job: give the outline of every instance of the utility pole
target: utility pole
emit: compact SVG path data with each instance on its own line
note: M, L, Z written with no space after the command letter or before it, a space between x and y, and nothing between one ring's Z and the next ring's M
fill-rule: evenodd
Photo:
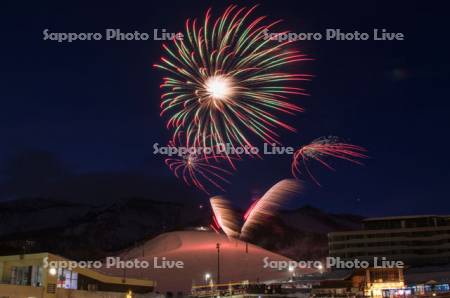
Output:
M218 243L216 244L217 254L217 284L220 284L220 243Z

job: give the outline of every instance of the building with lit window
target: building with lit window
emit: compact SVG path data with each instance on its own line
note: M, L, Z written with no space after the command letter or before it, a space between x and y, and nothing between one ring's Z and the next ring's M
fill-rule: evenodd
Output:
M28 297L39 298L64 298L69 297L73 298L82 297L125 297L129 293L139 293L143 294L152 292L155 286L154 282L150 280L134 279L107 275L91 269L83 268L74 268L71 270L49 266L45 265L70 261L59 256L48 253L40 253L34 254L3 256L0 257L0 291L1 297L18 298Z
M313 274L296 276L292 278L292 288L300 289L309 287L311 296L320 297L382 297L384 292L388 289L393 291L400 290L405 288L403 269L397 268L367 268L363 269L340 269L328 271Z
M371 268L365 270L365 284L364 290L365 296L375 297L379 297L383 295L383 291L390 290L400 290L405 288L403 269L393 268Z
M354 231L334 232L329 234L329 253L331 257L339 257L345 259L353 259L357 258L371 260L375 257L385 257L390 260L399 260L405 262L406 265L420 265L443 264L450 263L450 216L425 215L421 216L407 216L376 218L372 218L364 220L362 229Z
M297 296L304 297L373 297L382 298L384 293L391 293L402 290L406 291L404 280L403 270L398 268L366 268L364 269L344 269L304 274L294 275L287 279L274 280L259 282L253 282L245 281L223 284L205 283L202 285L193 285L191 291L191 297L205 298L210 297L240 297L245 296L272 297L276 295L279 297Z

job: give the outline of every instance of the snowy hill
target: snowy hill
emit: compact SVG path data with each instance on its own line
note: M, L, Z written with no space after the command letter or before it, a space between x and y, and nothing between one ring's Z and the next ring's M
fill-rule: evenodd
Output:
M189 291L192 284L201 285L205 283L204 277L207 272L216 281L217 263L217 253L216 244L220 243L220 283L248 280L252 282L279 279L288 279L292 273L286 270L281 271L271 268L264 268L264 259L272 261L290 261L285 257L271 252L255 245L249 244L246 248L246 243L235 239L229 239L225 236L211 232L187 231L179 231L163 234L119 255L122 260L138 259L147 261L153 265L155 256L160 262L164 256L167 260L183 262L184 268L160 268L140 269L128 269L124 270L115 268L104 270L110 274L121 276L152 279L157 282L157 290L161 292L172 291ZM303 270L303 272L311 272L311 270Z

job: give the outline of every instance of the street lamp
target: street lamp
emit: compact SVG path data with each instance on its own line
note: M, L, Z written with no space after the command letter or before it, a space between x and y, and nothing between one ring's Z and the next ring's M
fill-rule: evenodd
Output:
M56 268L52 267L49 269L49 271L50 275L54 276L58 273L57 272Z
M288 270L291 274L291 276L290 280L292 280L293 276L294 278L296 274L295 273L295 268L293 266L289 266Z
M320 272L322 275L323 271L323 265L321 264L320 263L317 267L317 268Z
M205 280L205 284L207 284L208 280L211 276L209 273L206 273L204 276Z
M220 284L220 243L218 243L216 244L217 254L217 284Z

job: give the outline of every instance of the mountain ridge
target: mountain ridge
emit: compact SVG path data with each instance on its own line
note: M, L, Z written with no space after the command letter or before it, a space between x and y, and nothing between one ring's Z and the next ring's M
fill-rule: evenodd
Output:
M56 253L74 259L96 259L131 248L164 233L178 230L207 229L211 221L211 210L207 205L187 202L160 201L141 197L129 197L102 204L89 204L85 202L80 203L52 198L27 198L0 202L0 254L12 254L45 251ZM319 257L326 256L328 248L327 241L327 233L334 231L357 229L363 217L355 215L345 215L328 213L312 206L307 205L293 210L285 210L256 232L251 242L262 247L292 258Z

